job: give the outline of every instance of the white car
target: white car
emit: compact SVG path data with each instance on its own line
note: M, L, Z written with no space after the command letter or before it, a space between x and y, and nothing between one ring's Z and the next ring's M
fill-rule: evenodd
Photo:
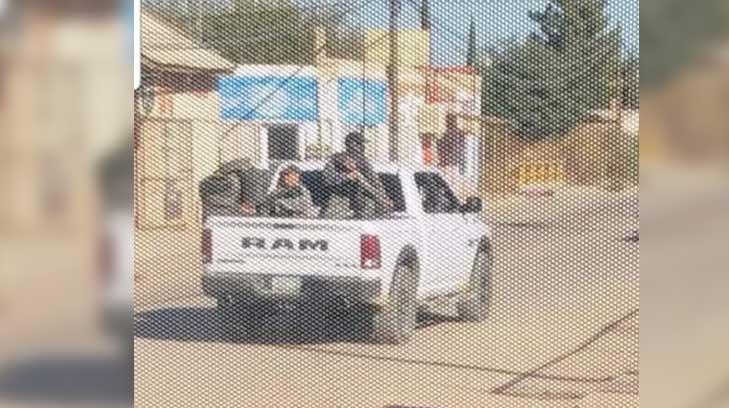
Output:
M216 299L221 316L256 318L254 312L261 304L291 301L313 304L323 308L340 308L343 313L371 312L373 339L380 342L399 343L407 340L413 331L419 306L435 299L452 299L457 303L459 316L463 320L478 321L487 318L490 300L492 255L490 230L481 219L481 199L472 198L460 203L441 173L428 169L411 169L383 166L374 166L394 206L394 212L382 219L346 220L211 216L206 220L202 234L203 288L205 294ZM320 208L327 196L322 178L323 163L301 164L303 185L312 193L315 206ZM274 186L279 175L274 175Z

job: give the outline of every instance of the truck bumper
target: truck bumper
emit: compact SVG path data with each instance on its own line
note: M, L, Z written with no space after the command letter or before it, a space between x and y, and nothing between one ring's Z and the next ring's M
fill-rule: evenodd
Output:
M369 280L353 277L327 277L301 276L291 277L283 275L255 274L246 274L222 272L207 272L203 275L202 282L203 293L207 296L217 298L255 298L269 300L294 301L309 301L332 302L343 301L355 303L375 302L381 296L381 284L379 280ZM296 283L283 290L276 287L276 280L289 280Z

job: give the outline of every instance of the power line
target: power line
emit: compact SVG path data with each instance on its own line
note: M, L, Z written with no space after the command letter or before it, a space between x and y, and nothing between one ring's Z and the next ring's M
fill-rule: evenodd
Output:
M280 90L287 85L292 80L297 76L306 68L307 64L301 64L294 73L285 78L280 85L265 97L253 108L244 116L248 116L252 114L260 108L267 102ZM364 9L368 5L374 2L376 0L369 0L360 7L351 9L346 11L341 17L342 18L358 9ZM326 51L328 45L326 43L314 51L314 58L319 57L322 53Z
M246 113L245 117L248 117L254 113L273 98L281 89L286 86L306 68L307 64L301 64L292 74L287 77L272 91L262 98L260 102ZM218 154L219 165L222 160L222 143L230 134L232 132L238 128L243 123L242 121L233 125L223 133L219 139ZM360 11L364 9L375 2L377 0L369 0L356 7L354 7L342 13L338 18L344 18L356 11ZM314 51L314 60L324 52L326 52L328 44L326 42Z

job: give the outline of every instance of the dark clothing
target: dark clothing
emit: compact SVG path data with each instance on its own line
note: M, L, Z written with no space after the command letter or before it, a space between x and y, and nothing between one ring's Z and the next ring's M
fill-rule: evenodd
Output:
M204 179L200 185L200 195L203 208L203 217L214 216L251 216L243 213L242 208L244 204L252 208L260 207L266 197L266 192L271 180L271 172L255 168L244 160L235 160L222 164L214 174Z
M358 219L371 218L383 215L390 210L389 199L379 177L373 170L366 158L344 153L337 153L331 157L324 169L324 181L331 194L322 214L326 218L354 218ZM359 172L359 179L353 180L349 177L351 172Z
M461 167L465 162L465 133L457 129L453 129L446 132L438 143L438 152L440 164L441 167Z

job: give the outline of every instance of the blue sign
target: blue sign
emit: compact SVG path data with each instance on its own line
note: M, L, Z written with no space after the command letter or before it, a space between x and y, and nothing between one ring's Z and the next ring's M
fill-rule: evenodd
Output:
M346 124L372 126L382 124L387 120L388 96L387 86L385 81L354 79L340 79L338 82L338 105L341 121Z
M218 91L220 99L220 114L223 119L232 120L278 120L301 121L316 121L318 117L318 84L315 78L274 76L263 76L259 77L225 77L218 80Z

